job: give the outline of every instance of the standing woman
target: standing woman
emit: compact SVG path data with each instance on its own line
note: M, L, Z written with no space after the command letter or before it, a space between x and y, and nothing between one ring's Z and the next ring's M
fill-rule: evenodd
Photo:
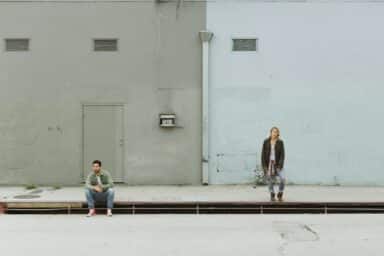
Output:
M267 181L271 198L271 201L275 201L275 193L274 184L277 176L280 178L279 190L277 194L277 198L280 202L283 201L283 195L285 184L285 177L283 168L285 155L284 144L280 138L280 130L276 127L272 127L270 131L270 136L266 139L264 141L262 149L262 165L264 173L267 178Z

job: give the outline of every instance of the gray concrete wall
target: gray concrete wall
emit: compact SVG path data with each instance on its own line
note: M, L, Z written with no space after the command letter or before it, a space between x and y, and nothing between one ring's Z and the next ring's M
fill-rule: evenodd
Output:
M205 27L205 3L191 1L160 3L142 0L122 2L105 1L95 2L0 2L0 184L79 184L82 179L82 121L81 112L83 103L125 103L125 182L129 184L200 184L201 134L201 47L197 32ZM92 52L92 39L99 37L119 38L119 52ZM30 52L4 52L4 38L26 37L31 39ZM180 128L165 130L158 127L158 115L162 112L176 112Z

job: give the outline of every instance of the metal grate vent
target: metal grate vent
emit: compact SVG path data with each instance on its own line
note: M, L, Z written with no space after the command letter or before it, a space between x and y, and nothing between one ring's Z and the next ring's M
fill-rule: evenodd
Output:
M256 51L257 49L257 39L253 38L254 39L243 39L239 38L237 39L233 39L233 43L232 50L235 51Z
M116 39L95 39L94 42L94 51L117 51L118 47L117 42L119 41Z
M5 39L6 51L28 51L29 49L29 39Z

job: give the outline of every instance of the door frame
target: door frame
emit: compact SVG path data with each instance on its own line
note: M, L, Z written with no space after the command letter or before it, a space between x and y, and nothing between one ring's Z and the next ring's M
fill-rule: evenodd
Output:
M122 172L121 179L117 179L113 176L114 183L125 183L125 128L125 117L124 119L125 113L126 103L118 102L81 102L81 178L82 182L85 182L86 176L86 170L84 169L85 163L85 147L84 142L85 132L84 127L85 114L84 116L85 111L85 107L90 106L118 106L122 107L122 128L122 138L123 142L122 149Z

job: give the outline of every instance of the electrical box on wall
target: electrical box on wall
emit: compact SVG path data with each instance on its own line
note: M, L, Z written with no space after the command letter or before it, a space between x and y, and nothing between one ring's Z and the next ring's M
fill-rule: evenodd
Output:
M160 114L159 117L160 127L168 128L169 127L176 127L176 115L174 114Z

